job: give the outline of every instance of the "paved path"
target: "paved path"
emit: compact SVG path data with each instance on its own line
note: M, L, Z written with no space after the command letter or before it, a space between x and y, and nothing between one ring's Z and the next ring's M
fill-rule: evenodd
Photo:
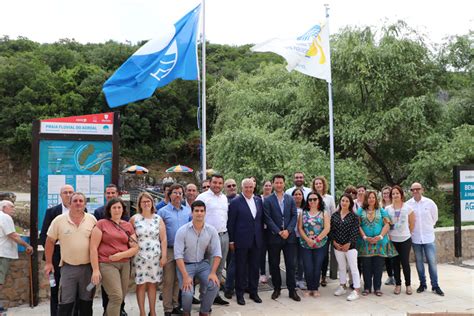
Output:
M228 307L213 306L213 315L269 315L273 316L284 315L389 315L405 315L409 312L462 312L474 315L474 260L464 262L472 267L461 267L449 264L441 264L438 268L440 284L446 295L441 297L428 291L420 294L415 293L410 296L403 293L399 295L393 295L393 286L382 286L383 296L370 295L353 302L346 301L344 297L335 297L333 293L339 283L335 280L330 280L327 287L321 289L321 298L303 298L301 302L295 302L288 298L287 291L283 289L281 298L275 301L270 299L271 291L264 291L259 293L263 301L263 304L257 304L245 297L247 304L243 306L238 306L234 298ZM43 302L38 306L32 309L26 306L11 308L8 312L8 316L19 315L49 315L49 306L48 302ZM134 293L129 293L126 298L126 310L130 316L139 315ZM102 315L101 301L97 297L94 302L94 315ZM415 267L412 265L413 288L414 292L419 284ZM160 301L157 305L158 315L162 315L163 311ZM192 314L197 314L198 310L194 305Z

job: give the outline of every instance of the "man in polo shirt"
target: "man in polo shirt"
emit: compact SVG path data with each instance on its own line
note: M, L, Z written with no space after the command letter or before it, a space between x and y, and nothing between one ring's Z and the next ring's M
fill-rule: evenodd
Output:
M219 237L215 228L205 223L206 209L204 202L197 200L192 205L192 222L186 224L180 228L176 234L174 245L174 257L179 271L178 275L179 283L182 293L183 315L190 315L191 311L193 295L193 278L196 277L199 279L202 295L200 311L200 315L209 315L212 304L219 290L219 281L216 272L221 261L221 248L219 242ZM212 267L206 256L208 251L213 260Z
M163 280L162 293L165 316L173 314L181 314L181 310L179 308L178 296L179 292L178 280L176 272L176 263L174 259L173 250L175 239L175 235L179 228L189 222L191 215L191 209L182 205L183 189L182 185L178 184L174 184L169 187L168 196L169 204L158 210L158 214L163 220L165 224L168 245L168 260L163 269Z
M58 315L71 315L74 307L74 303L77 295L79 298L78 309L81 316L92 315L92 303L94 291L87 291L87 285L91 282L92 270L90 263L90 253L89 249L91 232L97 221L93 215L84 212L86 205L86 198L84 194L75 192L71 197L69 212L58 216L53 220L48 230L45 248L46 265L44 269L46 276L55 271L52 262L54 248L57 240L61 245L61 277L59 287L60 296L59 301Z
M224 179L222 175L214 174L210 180L210 189L200 194L196 199L204 202L206 206L206 223L214 227L218 233L220 242L222 258L226 258L229 250L229 237L227 231L228 209L228 201L226 196L222 192L224 184ZM221 283L223 282L222 271L224 266L225 260L221 260L217 271L217 275ZM214 303L218 305L226 305L230 304L218 295L217 296Z
M416 220L414 229L412 235L412 246L414 250L416 263L416 267L421 285L417 288L417 293L422 293L427 289L423 253L428 263L428 268L430 276L432 291L440 296L444 296L444 292L439 288L438 281L435 236L434 227L438 219L438 209L433 200L423 196L424 190L420 183L416 182L411 185L412 198L407 203L414 211Z

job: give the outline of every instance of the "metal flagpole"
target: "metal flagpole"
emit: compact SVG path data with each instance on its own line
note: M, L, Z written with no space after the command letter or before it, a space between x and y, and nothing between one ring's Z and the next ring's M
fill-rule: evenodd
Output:
M205 0L202 0L202 116L201 114L202 121L201 154L202 159L201 162L202 176L202 180L206 180L206 168L207 170L206 163L206 48L205 25Z
M328 82L329 109L329 126L330 148L330 188L331 194L335 200L336 199L335 192L335 176L334 153L334 140L333 117L333 111L332 88L332 79L331 82ZM326 13L326 27L328 27L328 34L329 32L329 5L325 3ZM327 54L330 56L330 49Z

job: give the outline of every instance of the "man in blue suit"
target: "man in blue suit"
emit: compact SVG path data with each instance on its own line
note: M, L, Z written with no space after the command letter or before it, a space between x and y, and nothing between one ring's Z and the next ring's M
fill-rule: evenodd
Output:
M245 305L244 294L245 287L248 279L248 286L250 293L250 299L257 303L263 302L258 295L259 265L259 256L263 243L263 207L261 199L253 195L255 185L252 179L247 178L242 181L242 194L236 196L230 203L229 208L227 228L229 233L229 250L235 252L236 268L236 294L238 305Z
M265 199L263 207L264 211L264 220L268 230L268 234L267 238L268 244L269 260L270 272L274 289L271 298L276 299L280 296L281 286L281 277L279 268L281 251L283 251L286 270L286 281L289 292L289 297L296 301L301 300L296 291L295 270L296 244L295 228L297 221L297 212L296 205L293 199L290 195L284 193L285 183L285 179L284 175L278 174L273 176L272 180L274 193Z

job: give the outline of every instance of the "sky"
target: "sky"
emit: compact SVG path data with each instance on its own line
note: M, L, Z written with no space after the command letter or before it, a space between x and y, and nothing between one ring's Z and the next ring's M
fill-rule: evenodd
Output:
M346 26L378 26L401 19L407 22L409 26L426 35L431 42L441 43L446 36L467 34L469 30L474 30L474 1L464 0L441 1L407 0L252 0L230 1L226 0L205 0L205 29L206 39L212 43L237 45L263 42L274 37L293 37L303 33L315 24L324 20L325 9L324 4L329 4L330 30L332 34ZM197 0L40 0L2 0L0 15L0 36L7 35L11 38L22 36L41 43L57 41L64 38L74 39L82 43L97 43L109 40L134 43L159 36L160 29L169 23L173 23L199 3Z

